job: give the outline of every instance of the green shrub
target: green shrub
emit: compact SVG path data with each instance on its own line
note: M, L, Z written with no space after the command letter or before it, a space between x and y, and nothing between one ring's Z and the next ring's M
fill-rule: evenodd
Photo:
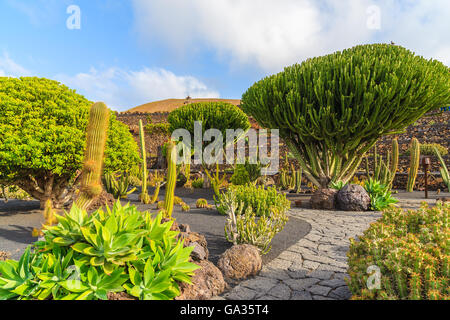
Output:
M13 185L9 186L1 185L0 183L0 198L3 198L6 203L9 199L26 200L32 200L33 198L26 192L18 187Z
M149 212L140 212L133 206L122 206L118 200L112 208L106 211L98 210L90 215L74 206L65 216L56 216L60 223L43 231L45 240L36 242L34 253L28 247L19 262L10 260L0 263L0 299L26 299L82 300L107 299L108 292L125 292L140 299L172 299L180 294L177 281L190 282L190 277L198 266L188 262L192 247L183 248L183 242L176 239L178 232L170 231L172 222L161 223L162 215L153 218Z
M203 188L204 180L203 178L197 178L199 179L194 179L192 182L192 187L195 188Z
M250 176L244 165L240 164L237 164L233 174L230 180L232 184L237 185L245 185L250 183Z
M233 186L233 185L228 188L226 192L221 194L218 198L216 206L218 210L221 214L225 215L229 209L224 201L224 195L231 192L235 194L237 203L243 203L242 211L246 211L249 206L256 216L260 217L264 216L268 216L275 211L282 213L286 213L290 208L291 203L286 197L286 195L278 193L277 189L273 187L269 187L266 189L262 186L247 185L241 186Z
M214 128L222 132L223 137L226 137L226 129L243 129L244 132L250 128L249 120L246 114L236 106L232 104L224 102L199 102L185 105L171 112L168 117L169 128L170 134L177 129L185 129L189 131L192 137L194 136L194 121L202 121L202 135L206 130Z
M169 127L170 126L169 123L148 123L145 127L146 130L149 135L157 134L164 135L168 135L170 134Z
M359 166L364 155L381 136L400 132L428 112L450 104L450 69L439 61L427 60L400 46L383 44L374 44L359 46L324 56L313 58L287 68L282 72L265 78L252 86L242 95L242 107L245 112L257 120L260 125L265 128L279 129L279 134L300 164L309 180L318 187L327 188L331 182L342 181L349 182Z
M234 172L231 178L231 182L235 185L244 185L250 183L256 183L257 179L261 176L261 170L264 166L260 162L252 164L247 158L244 164L236 164Z
M438 203L436 207L428 208L425 204L418 210L406 212L400 208L391 207L383 212L383 217L377 222L371 225L357 241L352 239L348 256L350 281L349 279L348 284L355 300L417 300L426 299L435 300L439 299L446 300L450 299L450 261L449 248L450 230L449 226L450 210L450 203ZM379 289L369 289L367 285L370 276L367 269L373 265L380 269L381 276Z
M391 192L388 186L382 184L378 181L370 178L365 182L364 188L368 193L371 200L371 204L370 209L375 211L379 211L388 208L392 204L398 203L398 200L391 196Z
M448 149L440 144L434 143L429 144L425 143L426 144L420 144L420 153L421 155L434 156L435 154L434 148L436 147L441 155L444 156L448 154ZM405 153L404 155L407 156L409 156L411 151L410 147Z
M0 183L7 185L16 185L40 201L42 208L48 198L46 194L51 193L51 199L54 206L59 207L70 198L74 190L68 187L75 183L77 171L81 169L86 140L86 129L91 102L81 95L58 82L42 78L26 77L20 79L0 77ZM138 164L139 158L137 146L126 125L116 120L115 114L111 112L107 142L105 150L104 170L108 172L129 170Z
M283 229L288 220L288 216L284 211L273 209L268 215L257 218L253 209L248 205L244 211L245 204L241 201L239 201L234 190L232 190L221 196L222 205L226 210L228 217L225 226L225 236L227 240L235 245L244 243L253 245L259 248L262 254L267 254L271 249L270 243L275 235Z

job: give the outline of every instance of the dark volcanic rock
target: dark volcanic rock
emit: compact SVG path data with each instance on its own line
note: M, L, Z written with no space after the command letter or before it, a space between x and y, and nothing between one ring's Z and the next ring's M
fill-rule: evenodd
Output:
M337 190L333 189L329 188L331 189L320 189L318 190L311 196L310 203L312 209L329 210L334 210L336 207L336 196L338 192Z
M192 285L183 282L179 284L181 294L174 300L206 300L220 294L225 290L226 286L222 273L214 264L207 260L203 260L195 263L201 267L201 268L194 271L194 275L191 279Z
M369 210L371 200L368 194L364 188L359 185L350 184L345 186L338 192L337 197L337 206L340 210L349 211L365 211Z

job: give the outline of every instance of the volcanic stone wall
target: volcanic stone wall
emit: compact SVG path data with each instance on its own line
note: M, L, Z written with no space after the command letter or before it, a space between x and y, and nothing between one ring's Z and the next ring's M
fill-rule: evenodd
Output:
M405 154L410 145L412 138L417 138L420 143L437 143L448 149L450 148L450 110L439 113L428 114L419 120L413 125L409 126L403 134L382 137L377 144L378 154L386 156L387 151L391 149L391 143L393 138L397 138L399 143L400 156L399 163L399 169L394 182L394 188L399 189L405 189L410 158ZM139 130L138 125L139 119L143 121L144 127L148 122L151 117L152 123L167 122L168 113L117 113L117 119L128 125L133 136L138 143L139 139ZM145 138L147 151L150 157L156 157L158 147L168 140L168 136L157 134L150 136L147 133ZM430 179L431 183L430 189L435 190L439 189L444 190L445 188L439 173L439 163L436 157L431 157ZM416 189L420 190L423 189L424 182L422 168L420 168L416 185ZM280 156L284 157L287 148L281 140L280 143ZM364 161L359 169L358 175L362 177L365 173L365 163ZM250 118L252 128L256 129L260 128L254 119ZM450 166L450 155L445 155L444 159L448 166ZM372 159L369 155L369 167L372 167ZM155 159L150 161L150 166L154 164ZM285 161L280 160L280 165ZM268 147L270 151L270 140ZM297 165L295 160L293 165Z

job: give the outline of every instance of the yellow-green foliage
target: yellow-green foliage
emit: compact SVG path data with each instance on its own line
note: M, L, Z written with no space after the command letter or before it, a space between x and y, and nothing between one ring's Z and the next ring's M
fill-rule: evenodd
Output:
M244 243L253 245L257 247L261 250L261 254L267 254L271 249L271 242L274 236L283 229L289 218L284 211L280 211L273 208L268 215L257 218L252 208L248 206L245 209L245 204L239 201L234 190L232 190L223 195L221 199L223 206L227 208L226 213L228 217L225 227L225 236L228 241L236 245Z
M176 196L174 196L174 204L177 205L182 205L184 203L182 199L180 197Z
M204 179L202 178L197 178L199 179L194 179L192 182L192 187L195 188L201 188L203 187Z
M218 199L217 206L218 211L222 214L226 214L227 210L227 205L223 200L224 194L232 192L235 193L237 203L238 202L242 202L244 206L243 211L247 210L247 207L251 207L256 216L269 216L274 209L282 213L286 213L290 208L291 203L286 197L286 195L280 193L273 187L269 187L266 189L262 186L247 185L243 186L233 186L233 185L228 188L226 192L221 194Z
M187 212L190 211L190 206L185 203L181 203L181 207L183 212Z
M199 208L209 208L207 209L211 208L211 205L209 205L206 199L201 198L196 201L196 207Z
M7 186L0 184L0 198L3 198L6 203L9 199L26 200L32 200L33 198L26 192L20 188L16 186L12 185L13 186Z
M353 294L353 299L402 300L410 299L414 300L427 299L435 300L440 299L446 300L450 299L450 228L449 224L450 210L450 203L443 204L439 201L436 207L430 208L424 203L419 210L406 212L399 208L389 208L383 212L383 217L377 222L371 225L357 241L351 239L351 243L348 258L350 279L348 285ZM369 276L367 270L371 265L380 268L381 276L380 289L368 290L367 283Z

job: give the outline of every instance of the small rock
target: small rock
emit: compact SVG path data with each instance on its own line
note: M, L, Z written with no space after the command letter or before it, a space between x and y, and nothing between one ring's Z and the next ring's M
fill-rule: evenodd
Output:
M207 260L203 260L195 263L202 267L194 271L194 276L191 278L192 284L182 283L179 284L181 294L174 300L206 300L211 298L220 294L225 290L226 286L222 273L214 264Z
M179 227L180 231L183 232L190 233L191 231L190 226L187 224L180 224Z
M363 187L359 185L350 184L343 187L337 194L337 205L339 209L346 211L367 211L370 206L371 200L367 192Z
M185 242L184 241L184 246L191 246L195 243L203 248L206 255L205 259L208 259L209 255L209 251L207 246L207 242L205 236L201 234L195 232L185 233L187 232L183 232L179 234Z
M205 260L208 258L208 254L202 246L196 242L194 242L190 244L190 247L194 247L193 251L191 252L191 256L193 260L198 261Z
M338 192L337 190L333 189L329 188L331 189L320 189L318 190L311 196L310 203L312 209L327 210L334 210L336 207L336 196Z
M257 274L261 270L262 266L262 260L258 248L252 245L246 244L242 244L240 245L235 245L229 249L224 252L220 257L218 261L218 267L224 274L225 278L234 279L244 279L250 276Z

